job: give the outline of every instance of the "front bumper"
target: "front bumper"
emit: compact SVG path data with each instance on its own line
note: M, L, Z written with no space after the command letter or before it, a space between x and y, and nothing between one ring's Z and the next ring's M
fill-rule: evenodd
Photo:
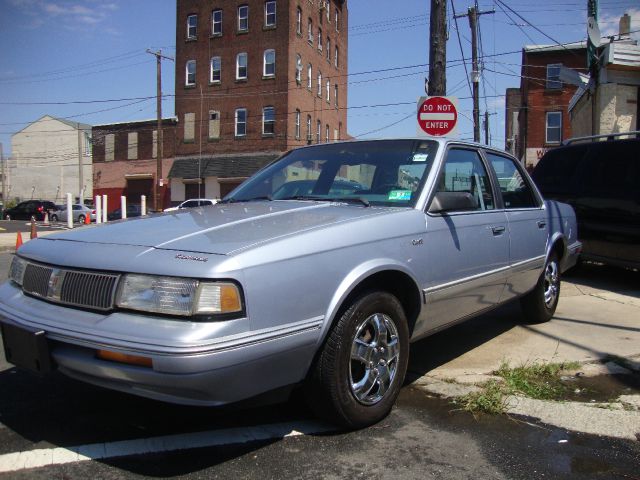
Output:
M221 328L224 322L199 323L126 313L98 314L51 304L25 295L11 283L0 286L0 322L24 329L44 331L52 358L59 371L75 379L108 388L168 402L191 405L221 405L247 399L268 391L300 382L305 376L317 347L322 319L316 318L263 331L249 331L228 334L233 330ZM152 367L135 366L96 358L97 349L152 358ZM248 325L248 319L231 320L237 324L236 331L242 330L242 325ZM121 330L127 324L131 325L131 332ZM138 333L147 331L148 335L144 338ZM157 330L169 329L169 335ZM167 338L176 338L171 345ZM216 330L222 335L216 337Z

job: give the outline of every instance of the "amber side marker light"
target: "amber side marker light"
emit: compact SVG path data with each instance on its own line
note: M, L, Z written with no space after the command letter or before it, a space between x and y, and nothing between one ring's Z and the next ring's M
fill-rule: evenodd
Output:
M152 368L152 358L146 357L131 355L115 352L103 350L97 350L96 353L97 358L104 360L121 363Z

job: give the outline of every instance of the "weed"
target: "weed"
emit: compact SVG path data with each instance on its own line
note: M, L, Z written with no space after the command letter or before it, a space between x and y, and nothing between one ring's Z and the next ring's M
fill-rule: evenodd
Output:
M570 363L558 363L526 364L512 369L505 361L495 374L504 378L509 394L521 394L535 399L552 400L559 400L564 397L569 388L560 381L559 372L570 369L578 368L580 365L574 362Z
M464 410L474 413L480 413L498 414L503 413L506 409L506 397L505 386L500 382L492 380L483 385L480 391L470 393L461 397L457 398L454 402Z

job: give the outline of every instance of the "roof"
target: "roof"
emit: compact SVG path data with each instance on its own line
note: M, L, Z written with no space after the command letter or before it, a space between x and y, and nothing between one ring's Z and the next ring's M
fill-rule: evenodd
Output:
M524 51L528 53L541 53L559 51L574 50L585 49L587 45L586 39L585 41L581 41L562 44L546 45L525 45L523 48Z
M282 154L278 152L265 153L261 152L253 154L213 155L176 159L168 175L171 178L193 178L216 177L222 178L245 177L250 176L267 164L278 158Z
M118 122L114 122L106 124L94 125L94 129L106 128L116 126L136 125L141 124L157 124L157 117L152 119L147 119L131 121ZM165 117L161 119L163 123L177 123L178 120L177 117Z
M45 115L23 127L23 128L12 134L12 136L17 134L28 128L32 125L38 122L43 121L57 121L62 123L74 129L85 130L91 130L92 126L91 125L77 122L73 122L69 120L52 116L53 115L45 114Z
M603 63L607 66L611 65L624 68L634 69L640 69L640 47L634 44L613 42L606 46L602 54Z

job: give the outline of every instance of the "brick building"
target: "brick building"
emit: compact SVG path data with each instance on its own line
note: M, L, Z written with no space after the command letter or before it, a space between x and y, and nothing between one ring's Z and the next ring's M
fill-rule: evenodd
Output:
M108 195L107 211L111 211L120 207L120 196L127 196L127 203L140 204L141 195L147 196L147 204L151 209L153 205L153 183L157 173L157 120L141 121L100 125L94 126L92 130L93 146L93 195ZM177 122L175 118L163 119L163 149L162 174L165 178L172 166L175 154L176 142L176 126ZM166 187L161 189L163 207L169 205L169 193Z
M512 98L507 104L506 123L511 123L506 130L512 134L507 136L507 141L511 140L512 144L505 145L529 168L534 167L547 149L560 145L563 140L571 137L571 125L568 113L568 107L577 87L560 81L561 66L567 67L586 74L586 41L567 44L548 46L524 46L522 55L519 114L513 116L514 106L518 103ZM509 94L513 97L513 90Z
M171 183L171 202L176 203L198 190L199 196L222 197L250 174L285 151L312 142L325 142L346 138L348 10L345 0L249 0L225 1L177 0L175 110L178 121L176 132L176 159L169 175Z

